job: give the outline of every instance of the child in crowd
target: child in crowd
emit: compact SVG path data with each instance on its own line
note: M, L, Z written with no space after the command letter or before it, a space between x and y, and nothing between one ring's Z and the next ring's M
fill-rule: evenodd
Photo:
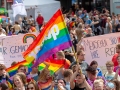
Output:
M108 81L110 81L116 78L120 81L120 77L118 76L116 76L116 72L113 71L114 67L114 65L112 61L107 61L106 64L107 71L104 75L105 79Z

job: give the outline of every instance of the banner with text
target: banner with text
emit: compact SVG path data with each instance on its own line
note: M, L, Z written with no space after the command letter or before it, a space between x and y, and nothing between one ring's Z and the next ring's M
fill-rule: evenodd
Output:
M120 41L120 33L112 33L114 34L109 34L98 36L88 38L84 38L82 41L83 46L84 44L85 55L86 53L85 58L85 59L89 64L92 60L96 60L98 62L99 66L105 66L105 64L108 60L112 60L113 55L116 53L116 47L115 49L116 43L117 45Z
M23 52L24 52L33 41L37 36L38 34L37 32L35 33L31 33L18 35L12 36L0 37L0 63L2 63L6 65L6 67L9 67L13 61L19 62L25 59L23 58L22 53Z

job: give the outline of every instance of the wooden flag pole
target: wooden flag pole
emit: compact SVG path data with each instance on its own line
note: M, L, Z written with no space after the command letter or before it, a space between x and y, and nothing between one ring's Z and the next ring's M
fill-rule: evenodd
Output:
M74 46L72 44L72 49L76 60L77 64L79 64L77 56L75 52ZM82 70L80 70L80 74L82 74Z

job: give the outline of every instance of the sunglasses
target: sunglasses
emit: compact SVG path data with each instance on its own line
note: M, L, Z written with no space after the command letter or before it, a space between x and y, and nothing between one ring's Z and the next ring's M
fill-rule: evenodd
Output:
M35 88L31 87L29 88L26 89L28 90L33 90Z

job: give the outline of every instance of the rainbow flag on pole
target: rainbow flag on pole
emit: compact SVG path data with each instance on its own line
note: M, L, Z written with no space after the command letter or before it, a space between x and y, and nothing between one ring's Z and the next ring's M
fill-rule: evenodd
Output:
M28 68L28 72L30 72L32 69L31 68L33 64L32 63L28 63L28 62L24 60L24 61L19 62L13 66L10 67L6 69L6 70L10 76L10 77L16 74L19 66L22 65L26 66Z
M36 66L37 66L45 60L50 56L55 53L59 51L70 47L71 46L72 46L71 40L66 26L64 22L63 16L62 15L61 10L58 10L49 21L43 29L42 31L34 41L29 47L23 54L23 56L27 62L31 63L32 61L36 60L35 65L34 63L33 67Z

